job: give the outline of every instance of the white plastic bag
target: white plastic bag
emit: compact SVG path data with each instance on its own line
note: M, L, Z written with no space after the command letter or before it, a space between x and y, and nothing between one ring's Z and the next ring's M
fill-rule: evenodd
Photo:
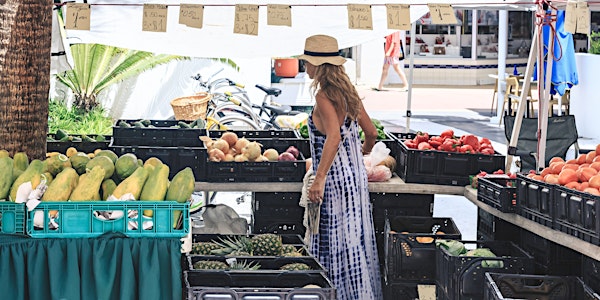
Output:
M374 146L370 154L371 160L371 166L376 166L381 162L388 157L390 151L383 142L377 142Z

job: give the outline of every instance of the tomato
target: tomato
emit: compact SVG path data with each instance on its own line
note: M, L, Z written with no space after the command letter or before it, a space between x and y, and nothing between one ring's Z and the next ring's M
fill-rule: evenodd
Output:
M491 146L491 141L487 138L482 138L484 137L480 138L480 144L485 144L483 143L490 144Z
M435 140L431 139L430 138L429 142L432 147L436 149L440 147L442 144L442 142L440 141Z
M405 140L404 143L407 148L411 149L415 149L417 148L417 144L412 140Z
M429 139L429 135L428 133L419 131L416 135L414 139L414 140L417 144L417 145L421 143L422 142L427 142Z
M463 145L470 145L473 149L474 150L478 150L480 147L479 139L474 135L470 134L466 134L462 136L461 135L460 141L461 141Z
M491 148L482 148L484 149L480 149L480 153L483 154L490 155L494 155L495 153L495 151Z
M474 151L473 147L470 145L466 144L461 146L460 145L459 152L464 153L473 153Z
M420 150L431 150L432 148L432 146L427 142L422 142L418 144L417 149Z
M454 136L454 131L451 129L446 129L448 130L444 130L440 135L440 137L441 137L445 138L443 137L453 138Z

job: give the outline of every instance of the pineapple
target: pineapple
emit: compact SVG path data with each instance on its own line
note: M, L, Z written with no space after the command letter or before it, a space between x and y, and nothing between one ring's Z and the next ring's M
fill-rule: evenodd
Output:
M298 249L292 245L286 244L287 245L283 245L282 256L289 257L299 257L304 256L301 251L302 251L302 249Z
M235 256L250 256L252 255L248 252L240 250L235 250L230 253L225 255L226 256L230 257Z
M282 247L282 253L296 252L297 251L295 246L288 244L284 244Z
M221 238L219 242L215 242L219 248L212 250L211 253L217 255L228 255L235 252L238 253L247 253L248 256L252 254L252 245L250 241L247 237L243 236L237 237L231 237ZM237 254L241 256L243 254Z
M236 261L230 265L230 270L256 270L260 269L261 265L254 261L246 261L240 262Z
M194 262L193 268L196 270L227 270L229 267L226 263L218 261L210 260L202 260L195 263Z
M300 271L311 270L311 268L307 265L303 263L289 263L291 264L282 265L284 266L280 267L280 270L293 271Z
M197 243L193 243L192 247L191 254L204 255L211 255L211 251L220 248L220 246L214 243L210 242L199 242Z
M269 233L265 234L260 234L253 237L251 239L252 246L253 250L253 254L259 256L281 256L283 248L281 236L274 234Z

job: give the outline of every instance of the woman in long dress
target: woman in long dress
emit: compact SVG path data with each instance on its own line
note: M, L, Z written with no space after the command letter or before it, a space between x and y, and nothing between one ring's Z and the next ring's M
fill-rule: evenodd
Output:
M382 299L381 281L368 187L367 176L362 156L370 152L376 140L377 132L362 104L360 97L344 70L343 64L346 60L339 55L337 39L324 35L317 35L307 38L304 53L300 58L306 60L306 72L313 81L311 88L315 94L316 103L308 119L313 172L315 177L308 193L309 200L313 202L322 202L318 232L310 236L310 251L324 266L337 291L337 300L361 300ZM365 140L362 144L359 136L359 125L364 133Z

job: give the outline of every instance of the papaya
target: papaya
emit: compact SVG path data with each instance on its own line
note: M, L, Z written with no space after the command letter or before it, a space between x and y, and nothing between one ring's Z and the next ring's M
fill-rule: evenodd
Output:
M137 163L138 161L138 165L139 167L143 167L143 163L144 164L143 160L142 160L138 158Z
M139 199L140 194L147 179L148 175L148 170L143 167L139 167L127 178L117 185L112 195L119 200L124 194L131 193L135 199Z
M55 176L59 173L66 167L71 167L71 163L69 158L66 155L62 154L58 154L60 155L52 156L50 157L45 160L46 164L46 170L54 176Z
M36 187L41 183L43 174L41 173L35 173L31 179L31 185L32 189L38 188Z
M14 182L24 171L14 167L14 162L13 165L13 175L12 182Z
M127 153L120 156L117 160L115 164L115 171L118 177L122 180L126 179L129 176L139 167L138 164L137 157L132 153Z
M29 161L27 154L24 152L18 152L14 154L13 159L14 168L24 171L26 170L30 162Z
M0 152L0 158L9 157L10 157L10 153L6 150L5 149L1 149Z
M178 172L173 178L168 188L165 200L176 201L179 203L183 203L189 200L195 188L195 180L193 172L190 167L186 167L186 168ZM174 219L173 227L176 228L179 219L182 211L177 210L173 212L173 221Z
M87 163L92 159L86 155L86 154L82 152L78 152L78 153L70 157L69 160L71 164L71 167L75 169L80 176L86 172L86 167Z
M168 165L163 164L154 168L154 169L148 176L148 178L141 192L139 200L148 201L163 201L165 197L169 184L168 178L170 169ZM144 210L143 214L151 218L153 214L152 210Z
M117 186L115 182L111 179L105 179L102 183L101 185L102 197L103 200L107 200L108 197L113 194L113 192Z
M77 154L78 153L77 149L73 147L69 147L66 151L65 155L70 158L71 157Z
M14 202L16 199L16 194L18 189L20 185L26 182L30 182L34 175L37 174L43 173L43 169L44 165L41 160L33 159L25 171L19 175L13 183L10 191L9 200ZM13 164L14 166L14 161Z
M156 166L164 163L158 158L156 157L150 157L144 162L144 166L149 165Z
M115 170L115 168L114 164L110 158L104 155L100 156L97 155L97 156L90 160L86 165L86 170L90 170L94 168L95 166L99 165L104 169L105 173L104 175L105 179L111 178Z
M46 185L48 186L52 181L54 177L53 175L48 172L46 172L42 174L44 176L41 178L46 180Z
M118 155L114 152L112 150L105 149L101 150L94 154L97 156L106 156L112 160L113 166L115 164L118 158Z
M12 158L8 157L0 157L0 200L7 199L13 182L13 169L14 167Z
M104 175L105 171L100 165L94 167L86 173L80 176L77 186L73 190L69 198L70 201L84 201L101 200L99 195L100 187L104 179Z
M76 171L73 168L69 167L63 169L52 181L48 186L48 187L41 199L43 201L67 201L69 198L71 193L78 183L79 177Z

